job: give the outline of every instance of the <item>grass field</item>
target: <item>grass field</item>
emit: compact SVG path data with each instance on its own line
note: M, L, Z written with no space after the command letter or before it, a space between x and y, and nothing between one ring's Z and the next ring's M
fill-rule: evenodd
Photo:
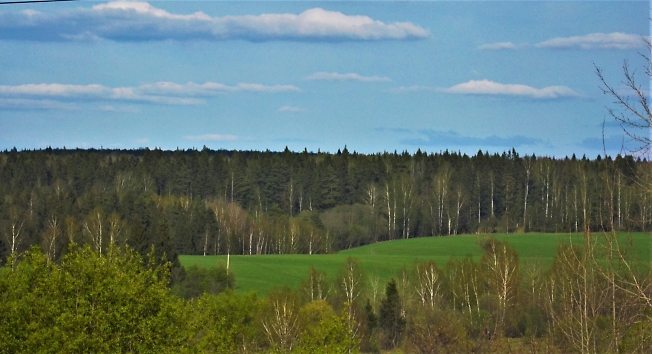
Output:
M352 249L329 255L278 255L230 256L230 268L236 275L236 289L240 292L256 291L264 297L272 288L286 285L294 288L306 277L311 266L326 273L329 277L334 278L347 257L354 257L358 259L366 277L378 276L382 284L398 274L403 267L411 268L419 262L433 260L442 268L451 257L463 257L470 254L477 261L482 254L481 241L490 235L463 235L458 236L417 238L384 242ZM552 263L557 246L561 243L583 243L583 236L579 234L530 234L492 234L498 239L506 241L515 248L522 263L537 262L546 267ZM624 245L628 240L633 244L632 251L642 260L649 262L652 244L652 237L646 233L620 234ZM226 256L187 256L179 256L182 266L214 267L220 262L226 262Z

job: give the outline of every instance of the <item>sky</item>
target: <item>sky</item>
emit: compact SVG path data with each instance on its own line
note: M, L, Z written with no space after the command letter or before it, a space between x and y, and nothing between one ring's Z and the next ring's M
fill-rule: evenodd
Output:
M607 110L618 109L610 96L603 94L595 67L601 68L607 81L626 97L629 93L623 84L623 64L626 59L644 90L650 91L642 55L646 50L642 36L650 36L650 3L646 1L442 1L358 1L354 2L264 1L83 1L0 6L0 150L45 148L176 149L282 150L335 152L344 147L361 153L459 151L473 156L479 150L500 153L514 148L518 153L562 157L574 154L594 158L605 151L612 156L630 144Z

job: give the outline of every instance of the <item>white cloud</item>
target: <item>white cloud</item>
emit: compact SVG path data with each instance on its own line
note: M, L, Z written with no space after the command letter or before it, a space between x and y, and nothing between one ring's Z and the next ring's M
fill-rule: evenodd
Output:
M279 112L288 112L299 113L306 112L306 110L301 108L290 106L284 106L278 109Z
M101 96L110 94L111 89L101 85L76 85L54 84L24 84L26 85L12 86L0 86L0 94L7 95L23 95L46 96L70 97L73 96Z
M391 89L388 91L395 93L418 92L421 91L431 91L434 89L433 88L426 86L416 85L412 85L414 86L403 86L396 88Z
M106 100L129 101L144 102L160 104L183 105L194 105L204 103L204 101L192 98L172 97L160 95L153 95L147 94L146 90L142 90L136 87L124 87L112 88L97 84L85 85L71 85L54 83L50 84L41 83L43 84L28 84L13 86L8 86L0 85L0 97L45 97L54 99L73 100Z
M191 136L184 136L185 141L186 140L197 141L233 141L238 140L238 137L233 135L210 134L209 134L203 134L205 135Z
M154 84L148 84L142 85L137 88L140 92L149 94L164 95L195 96L212 96L232 92L246 92L269 93L292 92L298 92L302 91L298 87L291 85L278 85L268 86L260 84L240 83L234 86L229 86L221 83L207 82L203 84L198 84L190 82L186 84L178 84L170 82L159 82Z
M0 107L5 109L26 110L48 110L52 109L63 110L75 110L79 108L71 103L62 102L54 100L46 99L34 99L12 98L0 98Z
M151 141L147 138L142 138L144 139L136 139L135 142L141 144L147 144Z
M372 82L389 82L392 80L388 77L370 76L363 76L356 73L339 74L335 72L331 73L325 72L318 72L304 78L304 80L314 80L337 81L349 81Z
M491 81L486 80L473 80L447 88L439 89L439 91L452 94L492 95L496 95L519 96L540 99L549 99L567 97L576 97L580 96L577 92L565 86L550 86L539 89L530 86L519 84L504 84Z
M142 112L137 108L128 106L117 106L107 105L103 105L99 107L100 110L105 112L120 113L138 113Z
M511 42L496 42L498 43L493 43L485 44L478 46L477 49L482 50L513 50L518 48L519 46Z
M209 97L222 94L242 92L265 93L300 92L298 87L291 85L278 85L268 86L260 84L242 83L233 86L212 82L208 82L201 84L192 83L180 84L169 82L159 82L152 84L145 84L135 87L119 87L113 88L96 84L87 85L47 84L29 84L13 86L0 85L0 99L30 99L37 98L61 101L115 101L148 103L168 105L197 105L206 103L203 97ZM112 108L103 110L116 110Z
M563 37L555 38L536 44L536 47L541 48L570 49L628 49L641 48L645 46L642 36L638 35L619 32L609 33L610 34L600 33L593 33L581 36Z
M321 41L344 40L404 40L425 38L431 36L429 31L409 22L386 23L361 15L346 15L342 13L318 8L309 9L299 14L271 14L213 17L201 12L190 14L175 14L155 7L146 2L116 1L85 8L65 10L54 13L45 13L32 10L0 13L0 39L48 41L109 39L119 41L186 40L225 40L240 39L254 41L281 40L312 40Z

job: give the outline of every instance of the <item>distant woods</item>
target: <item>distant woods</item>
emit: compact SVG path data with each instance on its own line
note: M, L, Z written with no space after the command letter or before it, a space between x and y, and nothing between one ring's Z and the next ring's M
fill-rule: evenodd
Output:
M346 148L334 154L301 152L214 151L204 150L74 150L4 151L0 156L0 253L4 260L9 254L22 252L37 244L49 259L60 260L69 243L86 244L101 252L111 245L128 245L145 256L153 247L159 258L163 256L178 268L177 254L211 254L328 253L369 243L400 238L471 233L516 232L572 232L621 230L636 231L649 230L652 216L649 188L650 164L630 156L590 160L585 158L552 159L547 157L521 156L515 151L491 155L480 151L475 156L446 152L435 154L384 153L368 155L349 152Z

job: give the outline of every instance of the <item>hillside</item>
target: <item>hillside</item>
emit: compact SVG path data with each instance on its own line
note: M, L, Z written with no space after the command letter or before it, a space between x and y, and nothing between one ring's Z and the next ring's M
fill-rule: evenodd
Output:
M368 281L377 276L381 284L396 276L404 266L409 270L420 261L434 260L442 268L451 257L464 257L469 254L477 260L482 253L481 241L491 235L462 235L464 236L430 237L396 240L359 247L328 255L268 255L248 256L236 255L230 257L230 268L236 275L237 290L241 292L258 291L262 296L275 287L287 286L296 288L307 275L311 266L328 274L331 279L335 277L343 262L349 257L357 257ZM557 246L561 243L567 243L571 237L574 242L580 243L584 241L581 234L532 234L492 234L496 238L506 241L515 248L523 264L538 264L547 267L552 263ZM643 260L649 261L651 243L649 233L622 233L620 236L624 244L631 240L635 254ZM178 257L185 268L194 265L202 267L212 267L227 260L227 256L207 256L186 255Z

